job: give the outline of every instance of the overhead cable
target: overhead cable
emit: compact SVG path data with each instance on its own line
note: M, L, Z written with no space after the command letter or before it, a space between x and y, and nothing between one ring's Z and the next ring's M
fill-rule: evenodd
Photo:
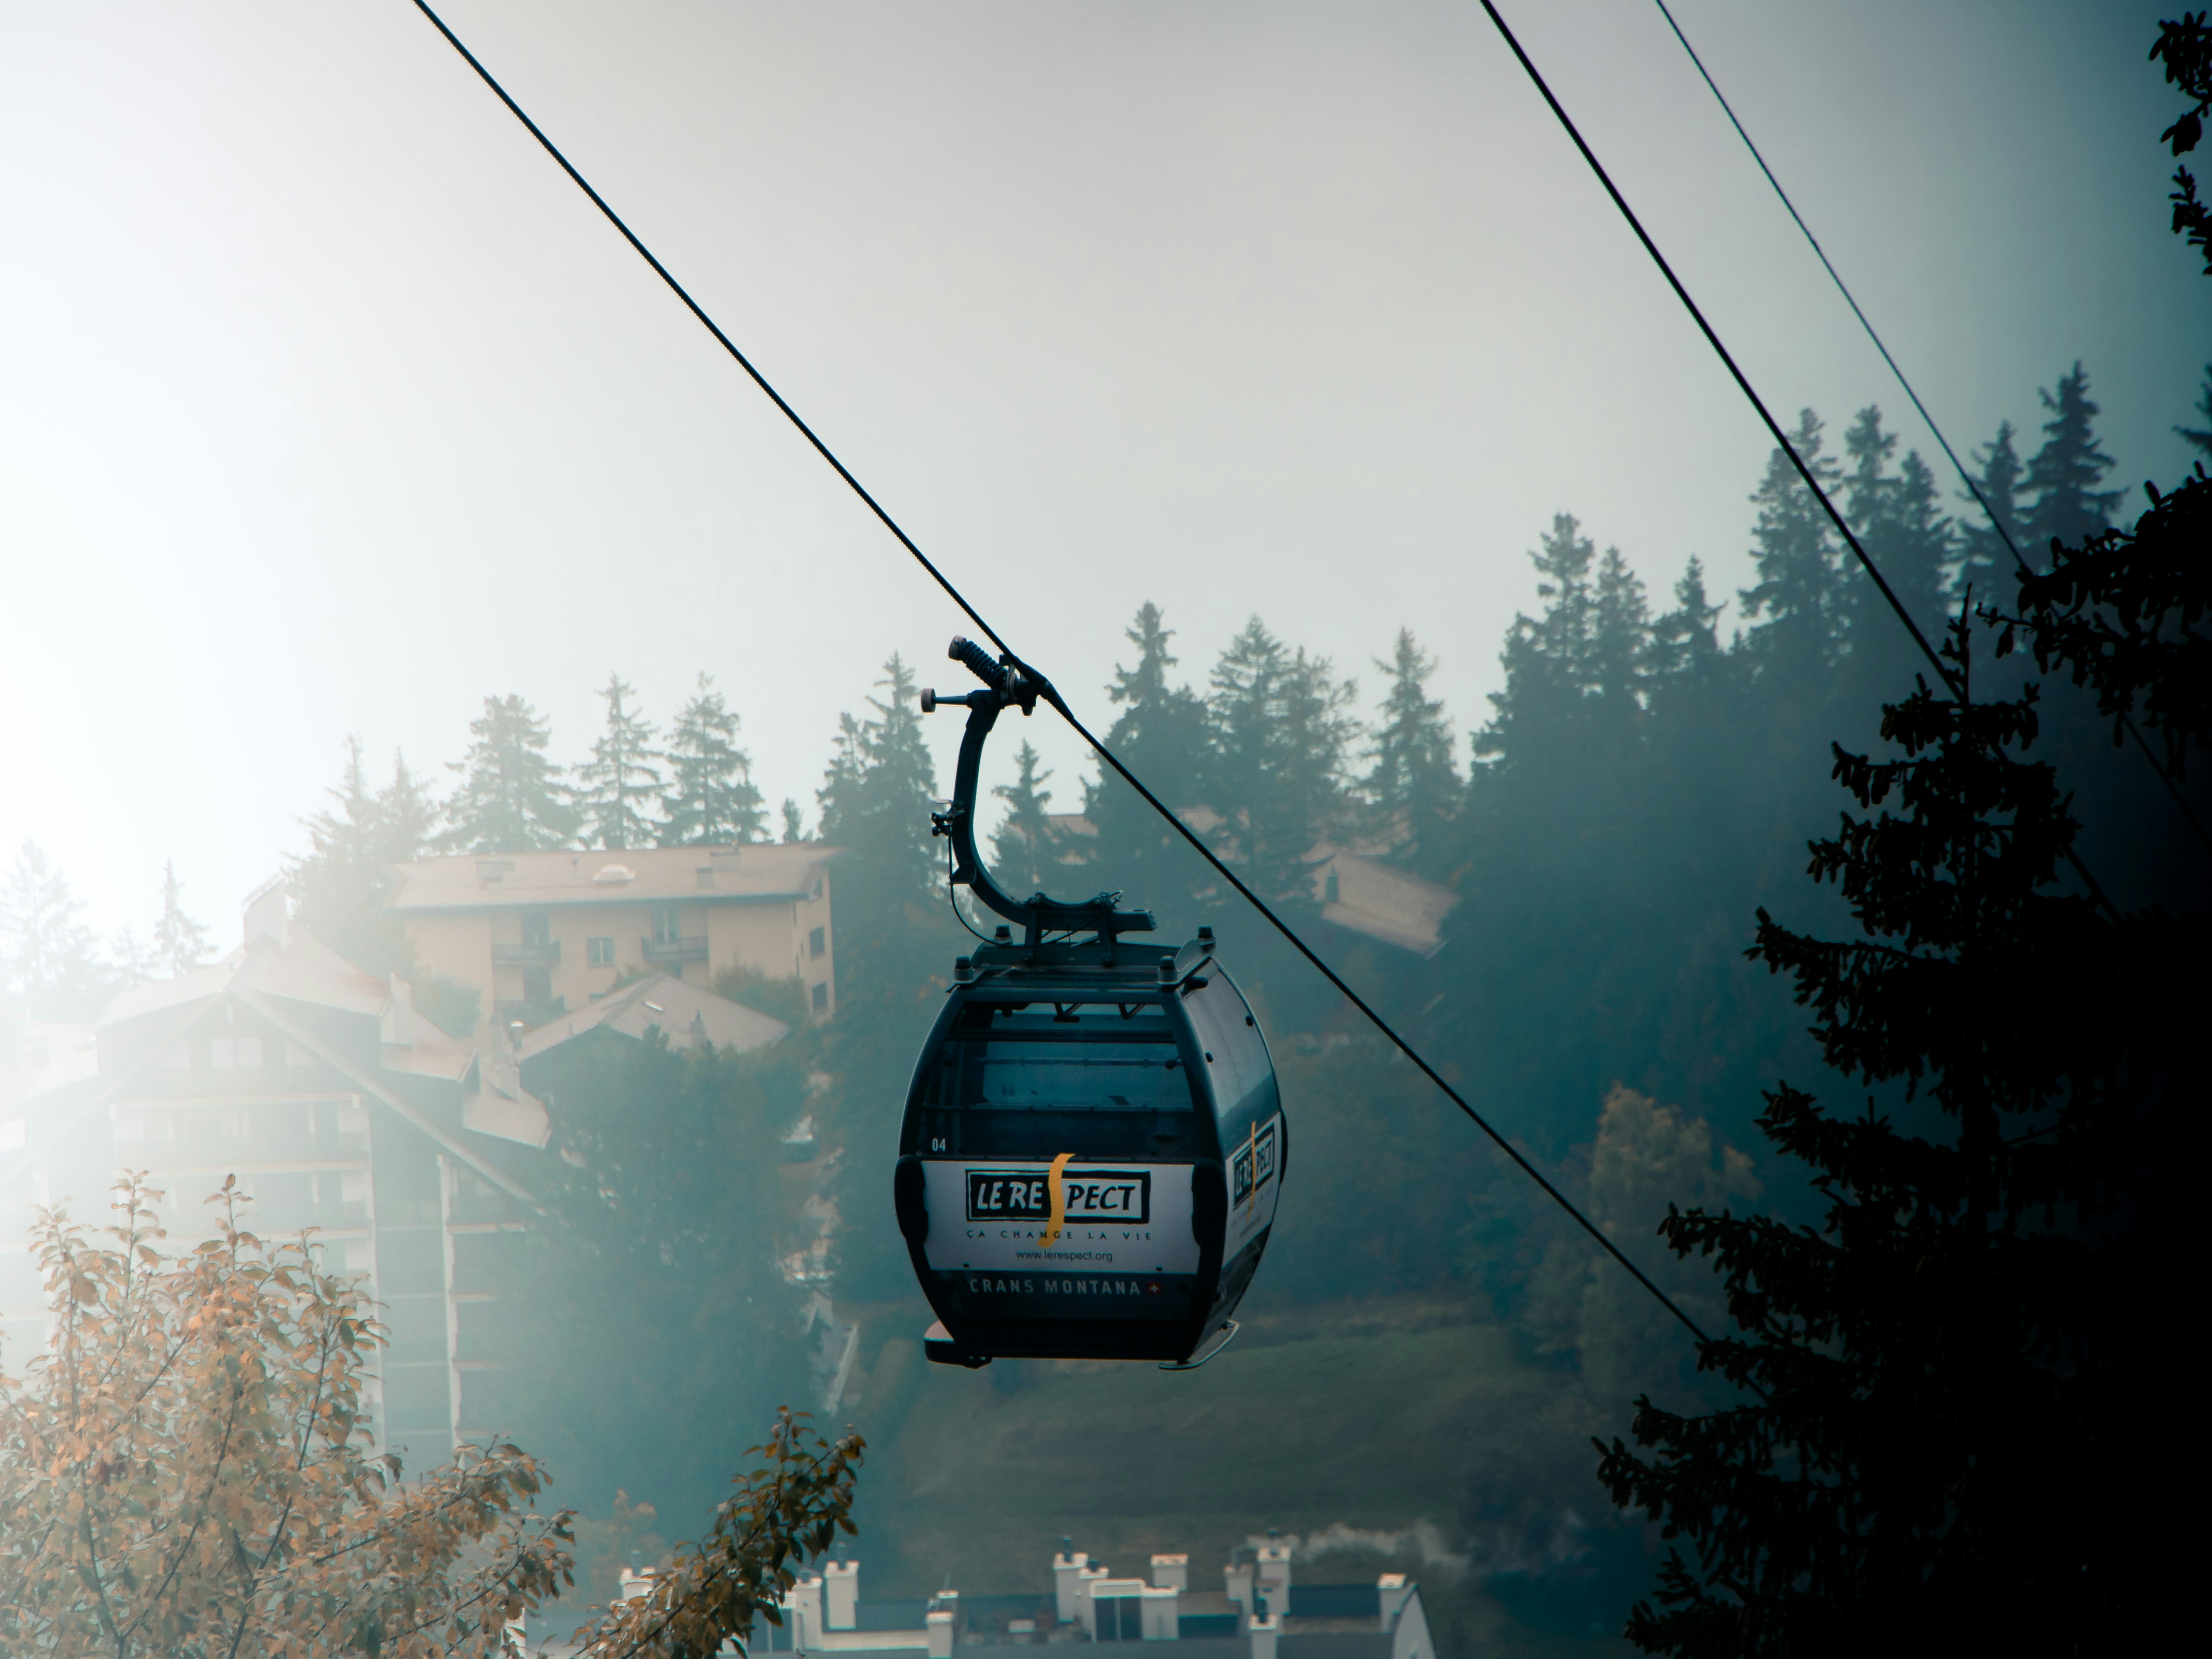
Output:
M1664 0L1654 0L1659 10L1753 160L1869 338L2024 576L2033 573L2002 516L1990 502L1864 312L1729 102ZM2198 836L2212 850L2212 834L2192 808L2169 769L2158 759L2128 712L2119 716L2124 727Z
M1684 307L1870 580L1937 676L1960 705L1969 701L1966 684L1941 657L1882 574L1849 524L1721 339L1491 0L1480 1L1497 31ZM2120 913L2076 852L2069 846L2063 854L2068 862L2097 904L2117 921Z
M425 0L413 0L422 13L714 338L964 614L1028 679L1085 743L1152 808L1391 1043L1669 1313L1701 1341L1710 1340L1705 1330L1471 1104L1385 1018L1352 988L1170 808L1159 799L1079 718L1051 681L1020 657L850 471L435 12Z

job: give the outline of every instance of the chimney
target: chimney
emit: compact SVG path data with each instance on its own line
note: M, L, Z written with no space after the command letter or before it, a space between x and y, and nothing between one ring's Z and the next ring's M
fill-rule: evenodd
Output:
M1187 1590L1188 1587L1188 1554L1156 1554L1151 1558L1152 1583L1158 1588Z
M823 1579L819 1575L809 1574L802 1577L788 1593L787 1603L791 1613L792 1642L794 1651L816 1644L823 1631Z
M1248 1632L1250 1644L1250 1659L1277 1659L1277 1643L1281 1626L1281 1614L1272 1612L1264 1618L1255 1618L1250 1621Z
M1381 1629L1386 1632L1392 1631L1398 1617L1414 1592L1414 1587L1404 1573L1386 1573L1378 1577L1377 1583Z
M1111 1576L1104 1567L1084 1567L1076 1571L1074 1590L1075 1618L1096 1640L1095 1607L1091 1594L1094 1584Z
M1233 1561L1224 1568L1225 1594L1229 1601L1237 1605L1247 1616L1256 1614L1254 1603L1254 1566L1249 1563Z
M1054 1555L1053 1567L1056 1600L1056 1618L1062 1625L1073 1621L1077 1615L1077 1588L1079 1576L1088 1565L1088 1554L1072 1551L1072 1539L1063 1538L1063 1550Z
M282 876L270 878L247 897L244 910L243 941L249 946L258 938L269 937L281 948L289 943L289 909L286 887Z
M833 1559L825 1564L826 1629L832 1631L851 1631L857 1628L857 1577L860 1565L855 1559L840 1562Z
M1180 1586L1153 1587L1143 1588L1139 1594L1141 1638L1146 1641L1177 1640L1180 1634L1180 1598L1182 1591Z
M1281 1615L1288 1612L1291 1577L1291 1546L1278 1540L1277 1534L1271 1528L1269 1542L1259 1548L1257 1569L1258 1589L1269 1615Z
M927 1612L925 1619L929 1659L951 1659L954 1646L956 1614L950 1608Z

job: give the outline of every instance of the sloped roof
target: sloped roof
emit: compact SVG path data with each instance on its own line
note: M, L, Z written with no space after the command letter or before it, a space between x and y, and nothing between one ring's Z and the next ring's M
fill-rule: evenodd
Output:
M413 914L516 908L540 908L632 902L738 903L794 901L811 894L819 870L843 850L816 843L749 843L734 846L520 853L422 860L392 866L398 880L386 908Z
M1380 848L1340 846L1323 840L1308 851L1313 897L1322 904L1322 917L1333 925L1425 957L1434 956L1442 946L1442 921L1460 899L1453 890L1398 869L1373 854ZM1178 816L1197 835L1211 837L1228 822L1212 809L1202 805L1178 808ZM1096 837L1096 825L1081 813L1049 814L1050 821L1063 836ZM1330 873L1337 875L1337 896L1333 901L1327 896Z
M693 1049L703 1040L717 1047L748 1050L770 1045L790 1034L789 1025L701 987L662 973L652 975L572 1014L561 1017L526 1034L520 1044L517 1056L525 1062L593 1030L610 1029L641 1042L654 1027L663 1031L672 1048Z

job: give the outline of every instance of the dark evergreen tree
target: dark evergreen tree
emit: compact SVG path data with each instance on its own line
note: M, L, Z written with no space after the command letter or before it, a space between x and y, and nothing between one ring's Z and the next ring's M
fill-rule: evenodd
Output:
M820 1103L826 1132L848 1149L841 1189L849 1191L848 1214L880 1211L875 1196L889 1188L908 1066L940 1000L953 956L967 939L948 907L942 844L932 836L931 815L938 806L933 763L922 728L915 678L896 654L887 663L867 717L842 716L835 750L819 793L818 839L846 850L834 866L837 1018L827 1030L823 1064L835 1085ZM895 1226L861 1231L846 1241L841 1291L865 1300L911 1294L912 1277Z
M1018 776L1014 784L994 786L992 793L1007 803L1007 814L992 835L990 856L993 872L1008 889L1024 896L1053 889L1059 864L1059 834L1047 811L1053 794L1042 787L1052 774L1038 770L1039 756L1025 739L1017 753Z
M2008 579L2016 566L2006 538L2024 554L2027 551L2027 531L2021 520L2018 497L2024 471L2014 447L2014 430L2010 421L2002 421L1994 437L1978 459L1982 471L1975 482L1987 511L1978 501L1962 524L1960 538L1960 558L1954 591L1986 595L1997 591L1992 584L2000 578ZM1972 494L1961 497L1972 503Z
M803 812L797 799L787 796L783 802L781 811L782 827L781 842L786 844L793 844L805 841Z
M151 939L151 960L171 977L179 977L205 963L210 951L205 927L185 912L181 901L181 886L174 870L173 860L165 860L162 890L162 910Z
M392 889L393 866L425 856L434 844L439 811L421 780L410 771L402 755L395 750L392 778L380 790L370 787L364 775L360 740L351 736L346 741L346 767L340 784L328 792L335 805L305 820L310 852L290 863L286 872L295 917L302 927L366 972L380 976L394 974L418 981L418 1007L432 1018L445 1018L420 993L430 988L419 973L402 923L383 908Z
M1880 409L1871 405L1861 410L1846 436L1846 453L1852 464L1844 488L1845 513L1867 553L1913 622L1931 636L1939 629L1948 607L1948 580L1954 551L1949 521L1941 511L1934 478L1917 453L1907 453L1902 469L1892 474L1886 465L1898 439L1883 429ZM1870 704L1899 691L1922 661L1909 634L1897 624L1883 596L1870 579L1860 578L1846 588L1848 626L1852 644L1846 695Z
M1627 1632L1644 1650L1688 1655L1848 1653L1905 1628L1922 1640L2072 1653L2121 1644L2165 1577L2181 1582L2135 1440L2160 1394L2142 1392L2141 1345L2165 1241L2143 1226L2145 1186L2179 1126L2182 1013L2169 917L2106 918L2057 878L2076 830L2051 769L2022 756L2039 729L2034 699L1972 702L1921 686L1883 724L1903 758L1879 763L1836 749L1837 772L1863 813L1813 847L1812 875L1838 884L1859 929L1836 943L1785 930L1762 909L1754 957L1793 978L1829 1066L1892 1103L1833 1116L1786 1083L1771 1094L1760 1126L1780 1152L1811 1165L1827 1215L1817 1231L1766 1216L1673 1211L1660 1230L1678 1253L1715 1259L1739 1333L1701 1344L1701 1364L1744 1390L1743 1403L1693 1417L1639 1401L1634 1435L1648 1457L1614 1440L1601 1472L1614 1494L1693 1545L1695 1565L1674 1552ZM1961 620L1945 648L1962 683L1971 675L1969 626Z
M1847 647L1844 620L1845 585L1829 521L1785 453L1778 448L1771 455L1765 477L1751 500L1758 508L1753 555L1759 580L1739 595L1746 617L1757 623L1747 638L1762 675L1780 681L1789 694L1822 682ZM1823 457L1823 424L1810 409L1802 410L1790 441L1824 488L1832 492L1841 476L1835 464Z
M1674 589L1674 608L1656 618L1651 627L1650 671L1656 696L1664 688L1705 678L1723 653L1716 626L1723 607L1709 602L1702 562L1692 555Z
M694 696L680 711L672 732L666 757L673 771L673 791L662 798L665 817L659 830L664 844L687 845L745 842L762 839L767 825L763 798L750 780L751 757L735 744L740 720L702 672Z
M546 757L550 726L522 697L487 697L483 715L471 725L471 744L464 762L449 763L448 769L462 776L462 784L445 807L449 826L441 843L448 851L488 854L556 848L572 844L579 823L559 767Z
M2115 463L2098 446L2093 424L2100 408L2088 397L2088 379L2078 361L2051 391L2038 394L2053 417L2042 427L2046 441L2027 464L2024 483L2034 495L2024 514L2027 538L2021 550L2033 565L2046 563L2053 540L2075 545L2108 527L2119 492L2095 489Z
M1437 667L1434 659L1419 648L1410 629L1400 629L1390 661L1375 663L1389 684L1366 753L1370 763L1360 787L1394 862L1433 878L1448 853L1450 825L1459 808L1463 786L1455 764L1453 734L1442 701L1429 698L1425 684Z
M623 1487L672 1513L703 1513L728 1492L716 1471L757 1437L745 1426L808 1387L799 1336L801 1291L779 1271L781 1139L805 1105L803 1036L742 1054L707 1047L676 1053L656 1030L643 1042L608 1030L561 1045L525 1065L525 1085L551 1104L552 1139L535 1185L536 1214L527 1233L504 1236L496 1313L503 1365L488 1375L505 1422L559 1462L572 1498L598 1509Z
M1594 736L1613 764L1624 761L1642 726L1648 686L1651 634L1646 595L1642 582L1627 566L1617 547L1608 547L1601 560L1593 589L1587 695Z
M1596 550L1572 515L1559 514L1531 558L1540 576L1537 594L1548 602L1540 617L1516 616L1501 656L1505 686L1490 696L1493 716L1474 738L1477 771L1492 793L1508 775L1547 772L1586 754L1588 704L1595 678L1594 638L1597 605L1591 572Z
M612 673L599 694L608 706L605 727L593 746L592 758L576 769L578 785L573 799L583 815L585 843L611 849L654 845L654 826L645 814L662 787L661 754L653 745L657 734L653 725L631 708L635 688Z
M1207 713L1212 738L1209 803L1224 821L1216 835L1219 852L1255 890L1269 901L1298 904L1311 900L1312 876L1309 858L1316 838L1335 830L1346 800L1346 760L1356 726L1348 711L1355 688L1334 679L1328 660L1289 649L1255 616L1231 641L1212 670Z
M1107 695L1121 708L1106 738L1108 746L1170 809L1181 811L1208 804L1209 744L1205 704L1187 685L1170 683L1170 671L1178 665L1160 608L1147 601L1124 636L1138 649L1134 667L1117 666ZM1089 854L1100 878L1164 915L1189 909L1198 890L1212 885L1213 878L1173 829L1134 790L1103 764L1086 786L1085 814L1094 831Z
M2212 364L2207 364L2205 372L2206 377L2198 398L2193 408L2208 423L2203 429L2177 424L2173 428L2176 434L2206 458L2212 459Z
M94 936L80 918L84 905L75 896L64 874L53 866L37 843L26 840L0 888L0 985L21 998L31 1019L88 1022L96 1018L113 988L113 975L101 958Z
M2185 14L2178 20L2165 20L2150 54L2152 60L2165 59L2167 83L2178 86L2194 104L2160 136L2177 158L2194 149L2202 138L2205 116L2212 113L2212 29L2205 26L2205 13ZM2172 228L2204 255L2206 274L2212 276L2212 209L2197 198L2195 179L2185 167L2178 167L2173 177Z

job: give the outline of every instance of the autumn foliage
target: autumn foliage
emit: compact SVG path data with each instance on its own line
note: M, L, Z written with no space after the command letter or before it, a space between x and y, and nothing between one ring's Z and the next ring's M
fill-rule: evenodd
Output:
M17 1373L0 1373L0 1651L153 1659L367 1654L393 1659L500 1653L508 1620L569 1581L567 1516L532 1512L544 1477L531 1456L501 1441L462 1449L453 1464L403 1482L398 1456L376 1450L364 1398L381 1341L355 1282L327 1273L307 1242L266 1243L240 1224L241 1194L225 1181L217 1236L179 1257L163 1255L153 1208L162 1196L134 1177L118 1182L112 1243L97 1243L59 1211L42 1212L33 1235L50 1296L51 1343Z

